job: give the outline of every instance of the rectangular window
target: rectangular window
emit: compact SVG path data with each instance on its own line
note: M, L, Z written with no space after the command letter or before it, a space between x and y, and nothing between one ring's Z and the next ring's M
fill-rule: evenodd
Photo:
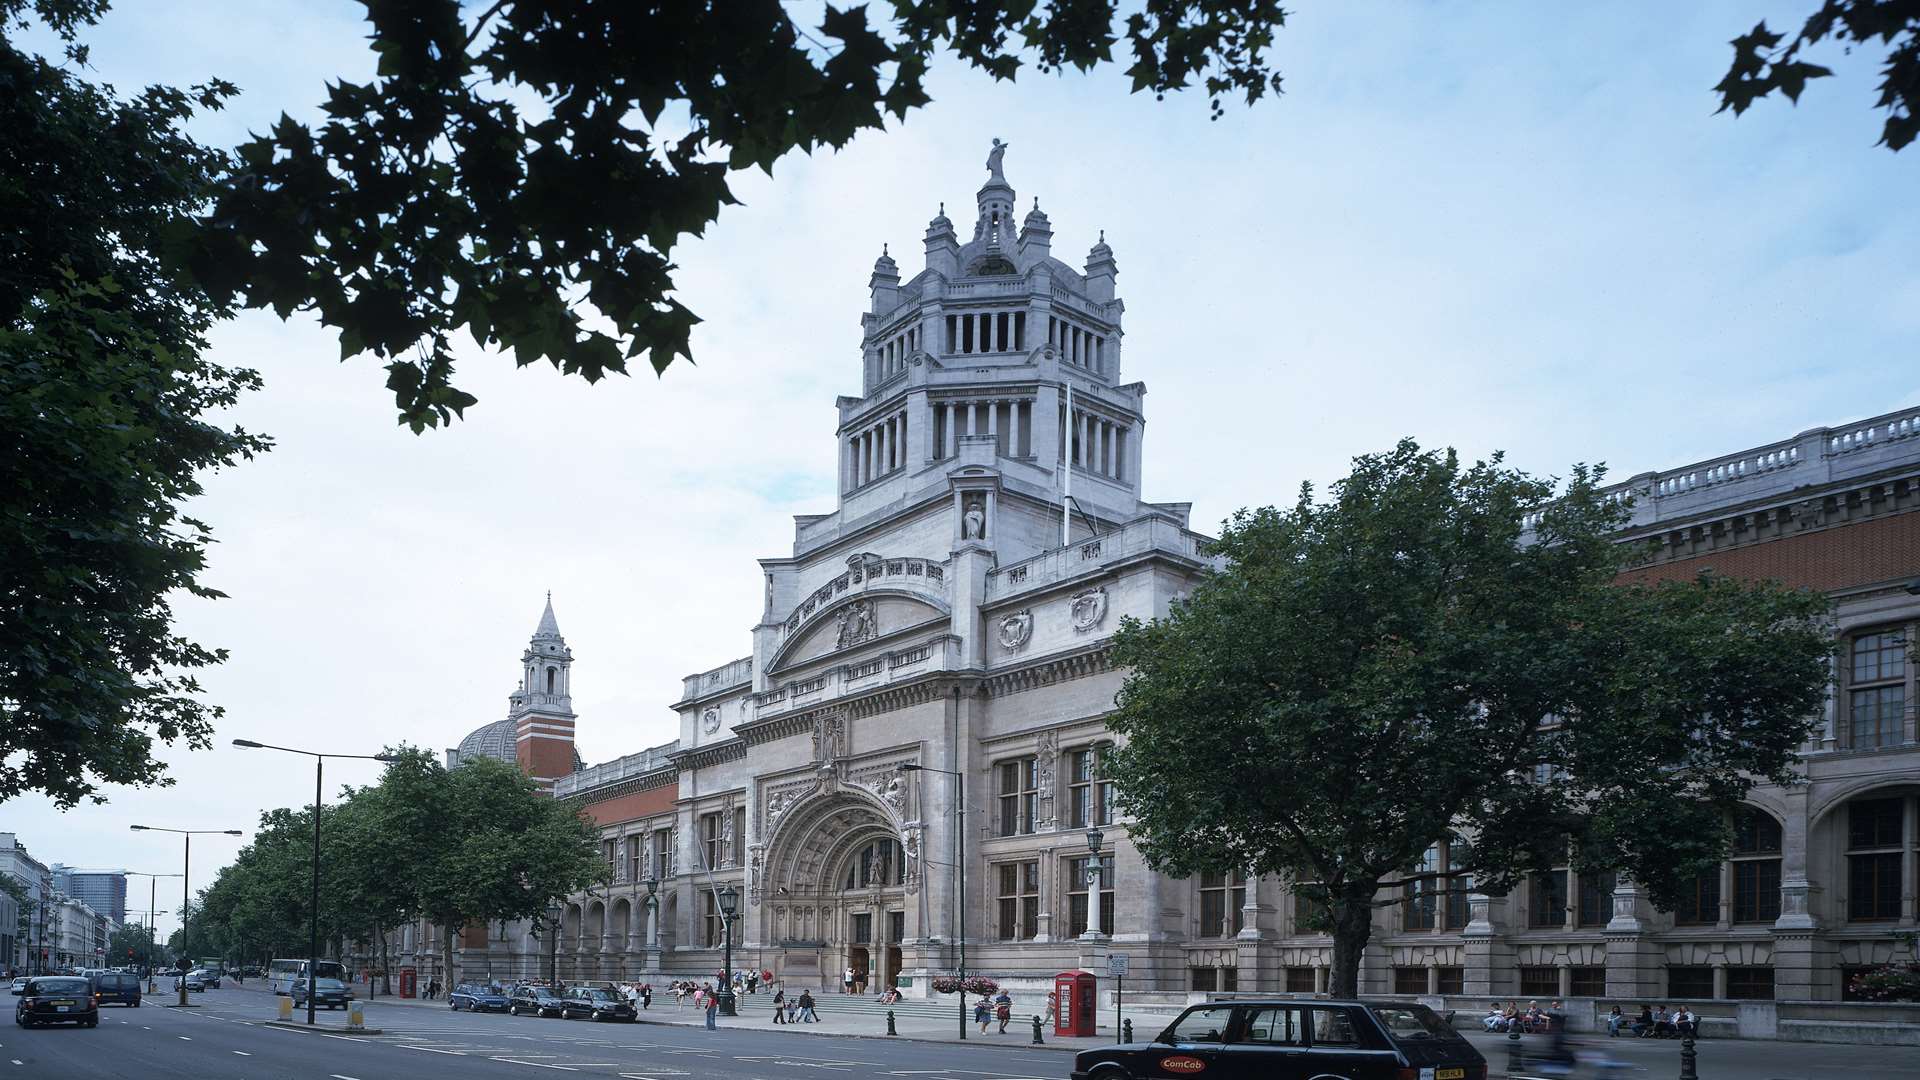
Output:
M1000 762L998 766L998 787L999 801L997 834L1001 837L1033 833L1037 798L1037 759L1031 756Z
M1191 991L1213 992L1218 990L1217 974L1219 969L1211 967L1195 967L1190 969Z
M1857 635L1851 642L1848 669L1848 720L1851 746L1867 748L1902 744L1904 740L1907 664L1905 635L1896 629Z
M652 864L649 870L656 880L666 880L671 862L671 829L659 829L654 831L652 849Z
M1849 805L1849 849L1890 847L1900 847L1904 841L1904 798L1893 798L1855 801Z
M850 934L851 942L855 944L870 944L872 940L872 913L857 913L852 916Z
M1315 980L1313 968L1308 967L1290 967L1285 969L1284 985L1288 993L1311 993L1315 991Z
M1550 998L1559 995L1559 977L1557 968L1550 966L1523 966L1519 967L1520 992L1522 996Z
M1897 920L1900 915L1900 883L1902 854L1895 853L1848 855L1848 918L1853 921L1878 921Z
M1616 883L1616 876L1612 871L1600 872L1589 872L1579 873L1580 893L1577 914L1577 925L1583 927L1604 926L1612 919L1612 896Z
M1571 995L1578 997L1603 997L1606 993L1606 970L1604 966L1576 966L1571 969Z
M1675 966L1668 968L1668 996L1677 998L1710 999L1714 997L1713 972L1711 966Z
M1088 931L1089 858L1082 857L1068 860L1069 936L1076 937ZM1100 933L1111 935L1114 931L1113 859L1110 855L1102 858L1099 875Z
M1427 969L1423 967L1395 967L1393 977L1394 994L1427 994L1428 976Z
M1110 744L1104 743L1072 752L1070 756L1070 825L1081 829L1092 825L1107 825L1113 823L1114 783L1105 777L1104 765L1106 756L1112 749Z
M1533 875L1530 893L1530 925L1537 928L1565 926L1567 911L1567 870L1557 870L1544 874Z
M716 868L721 866L721 815L718 811L701 815L700 823L703 855L705 859L704 868Z
M706 948L722 948L724 937L724 920L719 911L715 892L711 889L701 890L703 914L703 943Z
M1037 933L1038 897L1038 861L999 864L996 868L998 888L998 936L1000 940L1022 940L1031 938Z
M1775 997L1774 984L1774 969L1769 966L1728 966L1727 971L1727 996L1732 999L1743 1000L1771 1000Z
M745 865L745 853L747 845L746 822L746 807L736 807L733 812L733 835L728 854L728 865L737 867Z
M1436 878L1421 878L1404 886L1405 894L1402 902L1405 930L1434 930L1437 915L1437 898L1434 892Z
M1464 993L1464 968L1457 966L1443 966L1436 969L1438 976L1438 993L1445 995L1460 995Z
M1760 922L1770 923L1778 919L1780 912L1780 887L1781 859L1746 859L1732 863L1734 901L1733 922Z
M1243 908L1245 900L1244 880L1236 874L1203 873L1200 878L1200 924L1197 936L1201 938L1218 938L1235 936L1243 927Z
M646 838L642 835L636 834L628 838L629 880L639 882L645 878L648 863Z
M1674 913L1676 925L1710 925L1718 923L1720 912L1720 875L1717 868L1697 875L1689 889L1682 894L1681 900Z
M888 943L898 945L904 940L905 913L901 911L893 911L888 913Z

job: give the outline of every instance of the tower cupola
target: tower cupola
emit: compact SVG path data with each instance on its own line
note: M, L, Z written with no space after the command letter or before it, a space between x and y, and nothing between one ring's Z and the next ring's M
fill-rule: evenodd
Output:
M1050 255L1051 230L1048 216L1041 210L1036 196L1031 211L1026 215L1019 241L1019 251L1022 265L1031 265L1035 262L1046 259Z
M1101 230L1098 242L1091 248L1085 267L1086 287L1089 298L1104 302L1115 300L1115 281L1118 271L1113 252L1104 239L1104 230Z
M897 303L900 278L897 265L883 244L883 253L875 262L869 285L871 297L871 312L881 314L892 310Z
M545 609L522 657L523 673L520 688L510 697L510 717L514 725L516 757L522 769L545 788L550 788L552 781L573 771L577 760L574 751L574 713L571 707L570 670L573 657L558 627L549 592Z

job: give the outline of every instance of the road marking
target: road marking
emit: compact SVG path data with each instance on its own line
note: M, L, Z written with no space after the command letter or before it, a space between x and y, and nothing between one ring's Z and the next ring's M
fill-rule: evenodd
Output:
M249 1053L244 1051L234 1050L231 1052L240 1056L253 1056Z
M175 1036L182 1041L192 1041L190 1037L182 1036Z
M440 1049L430 1047L414 1045L400 1044L401 1048L458 1056L466 1056L464 1051Z
M358 1078L347 1076L343 1074L330 1074L331 1080L358 1080Z
M564 1071L579 1071L569 1066L556 1065L539 1062L522 1060L506 1057L493 1057L491 1060L509 1063L513 1063Z

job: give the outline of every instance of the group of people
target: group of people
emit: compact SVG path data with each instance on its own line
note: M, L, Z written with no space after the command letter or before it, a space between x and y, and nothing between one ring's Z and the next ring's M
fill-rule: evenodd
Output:
M974 1019L980 1026L981 1033L986 1033L990 1025L997 1020L999 1033L1005 1033L1012 1016L1012 997L1002 988L995 996L982 995L976 1002L974 1008Z
M1683 1004L1670 1011L1664 1003L1656 1007L1642 1006L1639 1015L1629 1018L1617 1004L1605 1019L1610 1037L1617 1036L1623 1027L1627 1028L1632 1036L1656 1038L1697 1037L1699 1028L1699 1018L1692 1010Z
M1548 1009L1543 1010L1537 1001L1530 1001L1524 1010L1517 1001L1510 1001L1504 1007L1498 1003L1493 1004L1482 1021L1484 1029L1489 1032L1505 1032L1540 1033L1550 1031L1554 1015L1563 1015L1562 1002L1555 1000Z
M796 998L788 996L784 989L776 988L772 999L773 1024L790 1024L802 1022L818 1022L819 1018L816 1011L817 1003L808 989L803 989Z

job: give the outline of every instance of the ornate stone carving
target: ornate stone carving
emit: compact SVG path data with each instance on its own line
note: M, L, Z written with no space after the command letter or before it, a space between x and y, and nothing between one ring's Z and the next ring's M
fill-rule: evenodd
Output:
M748 897L751 904L758 905L762 898L762 887L761 880L764 856L764 844L754 844L749 846L748 875Z
M769 800L766 813L767 835L771 835L781 820L803 796L801 792L788 790L774 793Z
M1002 617L999 626L999 640L1002 647L1008 650L1016 650L1024 646L1030 639L1033 626L1033 616L1030 608Z
M837 648L846 648L874 638L877 632L873 601L860 598L850 603L840 610L838 617Z
M984 539L985 525L984 505L979 499L968 501L963 515L962 528L962 539L975 540Z
M904 816L906 786L902 774L896 771L890 771L875 776L869 786L871 791L898 816Z
M830 763L839 760L845 753L846 720L843 714L837 711L827 711L815 718L813 732L813 752L815 762Z
M917 892L921 877L921 851L922 829L918 821L906 823L902 831L902 848L904 860L904 889L909 894Z
M1074 595L1069 602L1073 629L1078 632L1084 632L1096 628L1103 622L1107 609L1107 593L1103 586Z
M1041 734L1036 751L1036 782L1039 794L1035 825L1036 831L1049 831L1054 827L1055 819L1054 776L1058 753L1058 732L1046 731Z
M735 839L734 816L730 806L723 806L721 815L720 856L722 865L730 867L739 864L735 854Z
M705 733L710 735L716 733L721 724L721 717L720 710L716 707L710 706L702 713L702 728Z
M627 851L628 840L623 837L616 841L615 852L614 879L617 884L627 881L627 868L628 864Z

